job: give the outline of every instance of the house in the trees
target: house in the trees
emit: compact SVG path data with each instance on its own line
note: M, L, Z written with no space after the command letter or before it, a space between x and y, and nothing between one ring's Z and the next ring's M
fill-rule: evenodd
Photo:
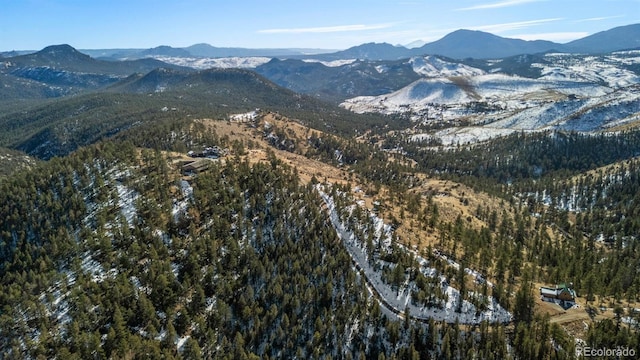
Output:
M541 287L540 292L541 300L549 302L553 302L561 306L565 309L573 307L576 303L575 299L576 295L575 291L567 284L559 284L554 287Z
M207 170L210 166L212 162L206 159L200 159L195 161L189 162L187 163L182 166L182 170L183 174L188 175L194 175L202 172Z

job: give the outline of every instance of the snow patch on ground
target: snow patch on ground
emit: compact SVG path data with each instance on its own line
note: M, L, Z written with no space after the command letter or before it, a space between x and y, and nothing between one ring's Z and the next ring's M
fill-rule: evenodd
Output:
M464 127L462 128L450 128L439 131L435 134L436 138L440 139L443 146L452 146L476 143L486 141L491 139L510 135L518 130L483 127ZM414 139L420 139L419 135L414 135Z
M98 283L102 282L109 278L114 279L118 272L116 269L110 269L109 271L105 271L104 267L97 261L91 257L91 253L86 252L82 259L81 268L83 272L91 277L91 281Z
M179 337L175 342L178 352L182 353L184 349L184 345L186 344L186 342L190 337L189 335L185 335L187 336Z
M182 201L174 200L172 208L172 214L174 222L177 222L179 219L187 214L189 203L193 198L193 189L189 182L185 180L180 180L180 188L182 196Z
M135 217L136 219L137 211L135 205L137 198L138 200L139 195L136 191L121 184L122 183L117 183L116 186L118 197L118 205L122 214L125 218L128 224L132 227Z

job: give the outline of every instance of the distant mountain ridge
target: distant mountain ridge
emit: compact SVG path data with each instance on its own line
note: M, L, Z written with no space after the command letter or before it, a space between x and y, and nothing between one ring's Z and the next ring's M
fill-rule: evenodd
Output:
M571 49L573 51L589 53L603 53L621 50L625 50L640 49L640 24L635 24L618 27L597 33L590 36L572 41L566 44L565 48Z
M326 53L335 51L336 50L316 49L304 49L288 48L284 49L272 48L257 49L234 47L217 47L204 43L200 43L183 48L179 48L163 45L149 49L85 49L80 51L94 57L112 60L135 59L140 59L148 57L183 57L206 58L239 57L295 57L306 56L310 54Z
M113 84L134 73L146 73L154 69L160 68L181 69L185 71L194 71L190 68L173 65L151 58L121 61L107 61L96 59L79 51L67 44L49 46L37 52L28 54L4 58L0 62L0 100L27 99L39 99L57 97L76 94L86 90L95 90Z
M173 48L169 46L163 46L159 46L151 49L146 50L141 53L144 57L157 56L163 56L184 57L188 57L193 55L190 52L184 49L177 48Z
M276 48L268 49L254 49L234 47L217 47L204 43L202 43L183 48L196 57L276 57L299 56L303 56L310 53L326 52L328 50L312 49L280 49Z
M594 54L599 54L614 51L636 49L640 49L640 23L617 27L581 38L565 44L542 40L525 40L501 37L487 32L462 29L449 33L439 40L416 47L396 45L385 43L368 43L359 45L340 51L321 49L273 48L257 49L234 47L216 47L205 43L201 43L182 48L176 48L164 45L149 49L88 49L79 51L92 57L112 60L139 59L150 57L182 57L211 58L234 57L268 57L305 59L310 58L328 61L346 59L379 60L396 60L425 55L438 55L456 59L474 58L479 59L499 58L525 54L534 54L552 51ZM29 51L0 52L0 58L9 58ZM410 45L422 43L414 40Z
M135 60L117 61L106 61L92 58L92 57L79 51L67 44L49 46L39 51L34 53L7 58L4 59L6 65L0 71L1 72L9 72L17 69L37 67L48 67L60 70L77 72L94 73L127 76L135 72L147 72L159 67L181 68L178 66L167 64L151 58L147 58Z
M348 59L375 60L397 60L410 57L412 52L413 51L402 46L396 46L386 43L368 43L356 46L355 46L345 50L314 57L329 61L333 60Z
M486 32L461 29L448 34L440 39L417 48L408 48L401 46L394 46L387 43L375 44L374 43L359 45L339 52L315 56L324 60L332 60L353 58L371 60L396 60L425 55L439 55L454 59L464 59L468 58L483 59L501 58L526 54L534 54L555 51L560 52L598 54L621 50L640 49L640 24L633 24L604 31L564 44L541 40L530 41L518 39L505 38Z
M39 63L56 64L63 63L67 64L71 62L90 62L95 61L88 55L84 54L67 44L63 44L59 45L54 45L48 46L41 50L33 54L24 55L20 58L26 62Z
M533 41L527 41L519 39L514 39L504 38L487 32L467 30L457 30L434 42L426 44L419 48L412 50L417 55L434 54L448 57L456 59L471 58L501 58L515 55L539 53L554 50L560 50L563 45L548 41L539 40Z

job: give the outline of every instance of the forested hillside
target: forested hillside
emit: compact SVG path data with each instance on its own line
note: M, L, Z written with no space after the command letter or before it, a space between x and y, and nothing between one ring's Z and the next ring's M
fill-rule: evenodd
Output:
M144 75L133 75L101 91L14 108L0 115L0 127L4 130L0 135L0 145L23 151L31 155L45 160L55 156L64 156L78 148L109 137L127 129L145 125L161 124L166 121L178 121L182 119L210 117L216 119L223 119L234 113L263 109L279 112L302 121L308 125L344 135L348 135L373 129L377 131L403 126L403 122L390 117L375 114L357 115L333 105L283 89L254 73L243 70L209 70L197 72L158 69Z
M2 235L1 348L5 358L186 358L325 358L445 356L465 357L473 351L503 359L507 355L505 325L482 323L478 337L459 326L401 320L373 299L329 223L320 198L311 184L300 184L295 170L272 156L267 162L252 164L236 154L189 181L181 178L163 152L136 148L125 142L102 142L62 159L55 159L2 184Z

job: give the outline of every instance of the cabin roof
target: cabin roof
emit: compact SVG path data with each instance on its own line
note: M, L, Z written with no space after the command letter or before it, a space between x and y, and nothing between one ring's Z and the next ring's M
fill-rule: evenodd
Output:
M562 293L567 292L571 297L575 298L577 296L576 295L575 291L565 284L559 284L554 287L540 287L540 291L541 295L549 297L556 297Z

